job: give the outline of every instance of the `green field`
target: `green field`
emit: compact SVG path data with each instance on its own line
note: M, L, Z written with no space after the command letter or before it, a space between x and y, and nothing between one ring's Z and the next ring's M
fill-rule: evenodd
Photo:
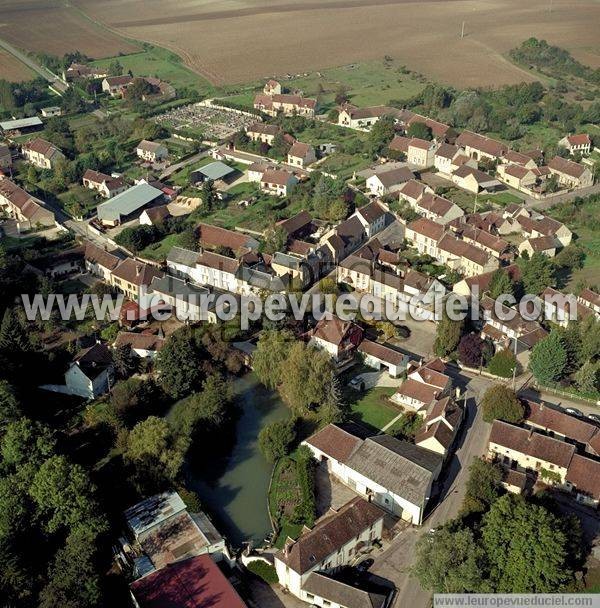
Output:
M210 95L214 90L213 86L206 80L186 67L181 60L179 56L165 49L148 44L144 44L144 50L138 53L94 61L93 65L104 66L109 66L116 58L123 67L125 72L130 71L136 76L146 76L157 77L170 83L176 88L189 87L195 89L202 95Z

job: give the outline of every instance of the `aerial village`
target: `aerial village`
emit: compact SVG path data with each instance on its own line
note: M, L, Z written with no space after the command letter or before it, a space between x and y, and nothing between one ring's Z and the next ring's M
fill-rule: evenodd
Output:
M577 285L562 279L583 268L576 232L555 210L598 195L598 135L567 131L548 149L514 149L501 139L446 124L406 107L356 107L347 98L324 114L317 100L270 78L244 110L220 97L178 106L176 90L168 82L74 62L61 77L66 88L94 82L103 106L66 108L60 97L31 116L0 121L0 201L4 257L51 293L121 295L124 303L113 320L62 322L53 317L32 329L45 352L65 351L69 358L49 373L30 371L29 380L51 399L76 399L88 432L115 432L114 448L136 472L137 499L119 507L120 531L112 527L113 567L126 581L131 600L137 608L198 606L241 607L314 606L337 608L388 608L401 594L418 537L430 537L462 508L473 460L494 468L499 493L528 496L552 492L566 511L582 509L596 519L600 496L600 352L600 276ZM198 397L197 408L210 407L201 398L214 381L223 400L227 377L238 383L253 375L253 391L269 390L293 416L256 423L252 442L263 478L256 504L243 504L243 512L269 510L266 534L245 531L228 506L212 495L228 491L221 485L189 484L189 473L165 472L178 442L165 428ZM413 315L399 321L345 320L337 316L253 322L247 330L221 318L217 307L199 308L198 296L227 294L232 297L302 294L367 294ZM474 297L480 320L460 323L436 315L436 306L454 295ZM513 305L497 297L530 293L543 312L537 320L504 317ZM110 112L133 101L167 108L133 122L121 123ZM141 391L146 382L165 386L170 411L148 405L154 397ZM149 422L165 431L164 447L136 445ZM349 140L355 143L358 164L337 172L333 159L349 156ZM191 424L221 433L217 419L200 418ZM79 128L67 119L72 112L85 119ZM163 322L156 313L177 312ZM570 306L557 296L572 295Z

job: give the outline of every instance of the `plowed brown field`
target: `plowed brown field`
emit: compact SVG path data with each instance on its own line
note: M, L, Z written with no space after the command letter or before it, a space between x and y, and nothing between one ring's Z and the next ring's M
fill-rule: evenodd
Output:
M30 80L34 78L35 74L26 66L11 55L2 49L0 49L0 78L12 82L20 82Z
M121 37L94 23L76 9L54 0L0 0L0 36L16 47L35 52L45 52L61 56L66 53L78 50L93 58L111 57L123 53L135 52L138 48Z
M505 84L530 79L530 74L507 61L506 52L532 35L566 48L592 65L600 66L600 40L598 34L600 3L595 0L553 0L552 12L548 0L291 0L78 0L82 10L127 37L150 41L178 52L189 66L217 84L242 82L273 75L291 74L359 61L380 59L387 54L434 79L460 86ZM460 39L461 23L466 22L464 39Z

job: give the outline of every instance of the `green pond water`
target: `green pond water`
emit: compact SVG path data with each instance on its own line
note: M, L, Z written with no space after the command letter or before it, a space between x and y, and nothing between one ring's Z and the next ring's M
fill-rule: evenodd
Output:
M196 465L189 471L190 485L197 493L218 529L234 547L240 547L244 541L254 541L255 546L262 543L263 539L272 532L267 505L267 493L273 466L266 462L258 447L258 434L266 424L288 418L290 414L289 410L276 393L267 389L259 382L254 374L248 374L233 383L236 403L240 409L240 415L236 422L234 436L224 439L223 454L218 454L204 465Z

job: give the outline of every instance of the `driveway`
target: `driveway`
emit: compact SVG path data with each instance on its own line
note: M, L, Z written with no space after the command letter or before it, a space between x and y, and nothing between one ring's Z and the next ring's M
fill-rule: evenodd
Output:
M329 473L325 463L321 463L317 468L315 478L316 488L317 518L323 517L332 508L336 510L357 496L352 490L333 478Z

